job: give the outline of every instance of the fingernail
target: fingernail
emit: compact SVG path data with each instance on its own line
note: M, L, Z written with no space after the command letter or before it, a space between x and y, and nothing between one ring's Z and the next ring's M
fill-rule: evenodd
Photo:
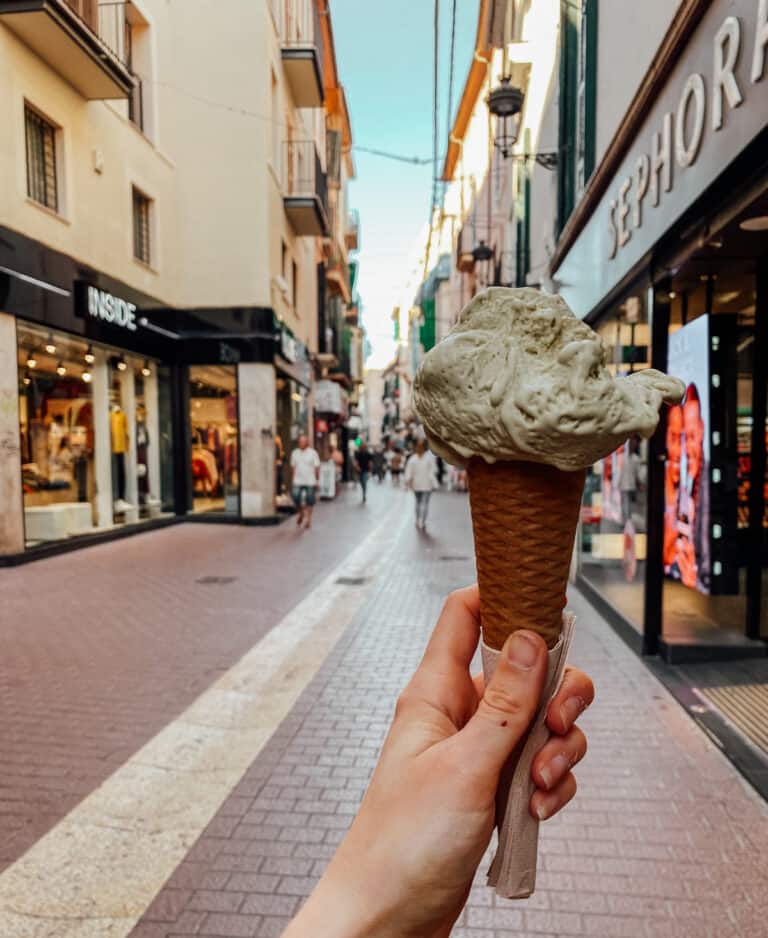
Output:
M585 701L579 697L572 697L565 701L560 708L560 716L566 730L571 726L586 707Z
M550 762L540 769L540 775L548 791L553 785L564 773L569 768L569 764L568 760L564 754L558 754L550 760Z
M540 801L537 804L535 808L535 812L539 820L542 821L546 820L549 816L549 813L544 803Z
M508 650L508 657L512 664L519 668L527 670L532 668L536 662L538 657L538 649L533 640L524 632L515 632L511 639Z

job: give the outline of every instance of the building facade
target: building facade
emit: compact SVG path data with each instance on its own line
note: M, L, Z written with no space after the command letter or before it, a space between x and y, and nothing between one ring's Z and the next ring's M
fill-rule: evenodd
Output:
M768 6L764 0L705 0L637 5L586 0L543 0L534 7L514 1L480 3L476 49L449 139L444 170L445 195L430 232L420 301L425 324L433 316L436 339L451 327L465 302L485 284L532 286L559 293L604 339L609 368L618 376L651 366L680 375L688 386L685 402L665 414L653 440L632 440L589 470L577 546L577 578L635 648L673 661L765 654L768 635L766 473L766 234L768 227L768 165L765 154L768 107ZM511 115L491 114L492 91L506 85L517 90ZM448 253L453 260L449 276L438 276L440 258Z
M184 516L270 522L287 480L283 470L299 432L314 432L313 383L318 375L327 270L348 271L347 181L352 174L351 134L333 49L330 14L322 0L226 4L213 22L197 0L180 8L153 0L120 3L89 0L3 1L0 5L0 106L6 132L0 141L0 347L4 405L0 432L8 458L2 462L0 555L11 561L51 546Z

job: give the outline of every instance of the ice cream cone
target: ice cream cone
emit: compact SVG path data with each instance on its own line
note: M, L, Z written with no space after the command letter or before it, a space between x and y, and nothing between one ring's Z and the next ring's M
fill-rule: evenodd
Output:
M518 461L502 461L491 464L476 456L468 464L470 499L475 544L483 641L491 648L500 649L510 633L521 628L536 631L552 649L560 636L574 538L585 477L585 470L564 471L547 464Z

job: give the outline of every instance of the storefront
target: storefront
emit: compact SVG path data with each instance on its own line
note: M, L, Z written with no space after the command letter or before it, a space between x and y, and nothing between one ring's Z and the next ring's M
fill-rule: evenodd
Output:
M177 310L18 234L3 229L0 241L0 442L4 457L0 462L0 563L9 563L179 520L230 520L248 523L275 523L278 439L289 445L308 424L311 371L306 348L265 308ZM291 405L287 421L284 417L286 391Z
M768 629L766 514L766 367L768 363L768 169L766 119L768 112L768 33L764 5L748 0L712 2L668 67L649 77L647 113L622 129L625 146L588 200L588 209L555 259L555 275L565 299L604 337L610 369L619 376L651 365L681 377L688 388L682 405L669 409L652 441L632 440L588 471L578 543L578 580L634 646L648 653L660 652L670 661L765 654Z

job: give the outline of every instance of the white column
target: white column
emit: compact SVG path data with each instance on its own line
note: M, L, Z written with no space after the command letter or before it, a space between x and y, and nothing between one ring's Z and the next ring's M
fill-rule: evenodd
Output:
M0 313L0 554L10 554L22 551L24 546L23 496L21 474L21 456L19 414L17 346L15 319L8 314Z
M94 462L97 524L99 528L111 527L113 523L112 462L109 410L109 366L105 354L99 350L95 350L96 359L92 367L92 398L94 433Z
M154 365L150 376L144 378L144 396L146 412L146 422L148 437L148 479L149 493L152 498L161 499L160 437L159 400L157 375Z
M125 371L119 372L121 405L126 417L128 432L128 448L125 454L125 466L126 482L125 499L131 506L138 506L138 488L136 442L136 409L135 386L135 373L130 365Z
M239 425L240 451L240 494L241 516L245 518L269 517L275 514L275 443L276 406L275 369L271 364L248 363L238 365Z

